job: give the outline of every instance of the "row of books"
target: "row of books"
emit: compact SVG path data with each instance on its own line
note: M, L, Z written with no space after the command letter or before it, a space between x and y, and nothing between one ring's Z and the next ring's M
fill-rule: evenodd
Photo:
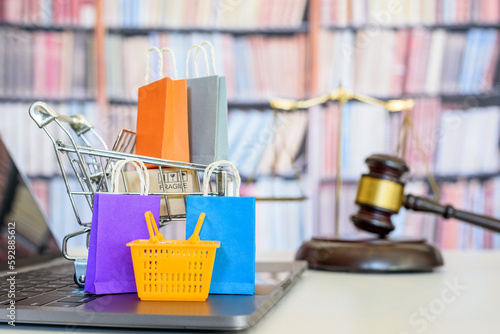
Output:
M321 219L313 224L302 219L308 209L308 202L258 202L256 208L256 243L258 251L277 250L296 250L301 243L313 236L332 236L334 232L334 217L335 185L325 185L320 190L319 214ZM431 214L409 211L402 208L398 214L391 218L396 228L390 236L395 237L425 238L442 249L500 249L500 236L484 229L452 219L446 220ZM494 205L500 201L500 177L483 182L475 180L440 184L442 198L440 202L452 205L459 209L500 218L500 209ZM50 218L51 228L59 244L65 235L78 229L62 178L56 178L49 180L31 180L32 186L44 209ZM242 190L246 196L256 196L269 197L271 193L275 196L300 195L296 182L277 178L261 178L257 183L244 185ZM369 236L368 233L357 230L349 218L358 211L355 200L358 184L345 184L342 189L339 225L339 231L341 236ZM173 239L183 239L185 228L183 222L176 222L163 228L162 233ZM412 182L405 185L405 191L414 195L430 197L428 186L425 182ZM81 213L85 222L91 218L90 210L86 210L87 203L82 202L76 203L82 208ZM85 238L72 241L70 247L85 246Z
M412 175L423 176L429 171L441 176L479 174L490 174L500 172L500 152L498 147L500 138L500 108L495 106L478 108L460 109L448 109L437 99L428 98L416 100L416 107L410 111L411 125L408 130L405 160L408 164ZM395 154L402 131L404 113L390 114L381 107L357 103L347 103L343 112L341 141L343 178L347 180L357 180L367 169L364 161L371 153L382 153ZM330 104L309 120L316 132L310 134L320 141L307 153L321 165L320 179L333 179L336 175L339 114L338 105Z
M382 97L399 96L403 94L424 94L432 96L440 94L470 94L487 93L493 90L495 84L498 80L498 30L490 29L471 29L466 32L452 32L441 29L432 30L426 29L378 30L374 32L369 30L348 31L323 31L320 37L320 67L324 69L319 75L319 87L321 91L329 91L335 88L341 83L346 87L369 95Z
M340 27L349 26L361 26L365 25L386 26L433 25L439 24L446 25L485 24L498 24L500 20L500 3L495 0L427 0L423 1L401 0L321 0L321 18L323 25Z
M156 28L195 29L220 29L243 30L297 28L302 26L307 6L307 0L186 0L182 1L172 0L150 0L146 1L132 0L105 0L103 9L105 24L111 28L141 28L152 29ZM0 22L32 26L93 27L96 20L95 0L0 0Z
M307 212L308 203L305 201L283 201L279 202L263 201L257 201L256 208L256 247L257 251L281 250L296 251L302 242L311 238L312 234L311 221L303 218L307 216ZM245 196L266 197L297 197L302 195L300 187L295 180L285 180L280 178L260 177L256 183L249 185L245 185L242 190Z
M0 0L0 22L4 22L12 24L19 24L31 26L53 26L92 27L95 23L95 0L67 0L63 1L59 0Z
M411 211L402 208L398 214L391 217L396 230L391 233L391 237L423 238L443 249L500 249L500 236L496 233L453 219L444 219L432 214ZM476 180L461 180L456 183L440 183L441 196L440 203L453 205L455 208L493 217L500 218L500 209L497 204L500 200L500 177L483 182ZM342 186L339 226L340 236L370 236L370 234L356 229L349 218L360 209L354 204L357 190L357 184L348 184ZM334 217L335 185L330 184L321 187L319 198L319 223L313 228L313 234L323 236L334 235ZM405 185L405 192L419 196L430 197L428 184L422 182L412 182Z
M227 76L227 92L228 100L265 100L278 96L282 97L303 98L305 94L306 37L302 33L290 37L268 36L257 35L236 37L229 34L211 34L151 33L147 36L126 36L119 34L109 34L106 40L107 88L110 98L123 100L136 101L138 87L145 85L146 63L147 51L150 46L169 47L175 52L179 79L186 78L185 71L187 53L191 45L207 40L211 41L215 48L215 59L217 74ZM172 79L174 74L171 58L166 52L164 58L164 73ZM150 66L151 78L156 79L158 74L157 55L152 53ZM201 76L207 75L201 52L196 65ZM190 64L190 78L194 77L193 68L193 53ZM211 64L209 73L214 74ZM294 78L283 80L289 78L292 72Z
M29 107L29 103L0 103L0 134L17 164L27 175L42 176L52 176L60 173L52 143L46 133L37 126L30 117L28 113ZM100 133L100 124L96 118L97 108L94 103L79 103L78 102L65 104L55 103L49 103L49 105L56 113L64 115L71 115L79 113L85 115ZM69 143L67 136L55 125L49 125L51 133L55 139L62 139L64 142Z
M311 140L317 143L308 153L311 159L315 159L320 167L321 179L335 178L336 173L339 132L339 124L341 124L341 150L342 156L341 163L344 180L357 180L366 169L363 159L375 152L392 152L391 147L395 150L396 142L390 139L397 136L397 127L391 126L391 117L387 111L381 107L357 103L347 103L344 107L342 118L342 123L339 123L339 112L338 105L331 103L325 109L315 113L314 117L309 118L314 132L309 134L320 141Z
M303 111L280 113L275 116L273 111L235 110L230 113L231 159L236 162L245 180L251 173L255 173L258 182L246 183L242 190L245 195L267 197L303 196L302 180L286 180L269 176L271 170L284 174L292 174L294 170L291 163L301 153L307 125L307 113ZM0 107L0 113L3 120L0 124L0 134L11 152L18 166L29 175L36 177L30 181L32 186L50 220L51 228L59 244L65 235L79 229L74 216L59 169L52 144L45 132L38 128L28 116L28 103L2 103ZM295 250L303 240L310 238L311 234L304 222L306 204L293 202L265 202L257 204L257 247L260 251L271 250ZM49 103L53 110L61 114L68 115L79 113L85 114L110 145L121 128L135 130L136 106L111 105L107 113L97 118L96 107L93 103L77 103L65 104ZM184 237L184 223L175 223L164 228L162 232L176 240ZM77 205L84 221L90 221L91 215L84 198L77 198ZM69 142L63 132L55 125L49 127L54 138ZM72 240L70 247L84 247L86 238ZM80 188L75 178L69 177L73 189ZM37 176L49 176L41 179ZM66 166L66 170L72 169Z
M476 180L471 182L461 181L454 183L446 183L441 186L442 196L442 202L450 204L457 208L474 212L480 214L500 218L500 208L497 203L500 203L500 178L495 178L483 183ZM453 219L449 220L439 219L437 226L436 240L438 245L445 249L495 249L500 248L500 235L476 226Z
M251 170L253 166L250 162L260 156L271 155L272 164L278 165L283 155L278 156L278 161L274 156L277 152L283 154L283 148L278 145L279 139L291 143L285 136L306 130L297 130L295 125L299 126L305 122L306 112L279 113L276 119L272 111L237 111L230 113L231 160L237 161L240 171ZM308 204L286 203L261 203L257 206L258 244L261 250L278 249L295 249L302 240L309 238L311 234L331 234L333 230L334 183L328 183L320 192L320 220L316 222L309 220L305 223L302 218L307 209ZM8 118L12 123L4 122L0 132L21 168L26 167L29 173L42 166L46 167L52 164L52 169L57 170L53 149L44 132L37 128L27 115L27 105L14 105L2 105L2 112L12 112L13 118ZM382 148L385 137L397 137L392 128L401 123L398 114L390 115L377 107L357 110L361 104L352 103L350 109L351 119L345 117L343 122L351 126L343 133L349 135L356 127L351 123L367 118L365 126L361 124L359 132L352 133L353 137L343 140L346 144L344 162L350 168L360 171L356 179L365 168L363 161L370 149L381 153L380 148L364 147L373 142ZM279 178L267 178L257 174L259 180L255 183L248 184L242 189L245 195L268 197L301 195L300 183L296 180L283 180ZM407 213L412 217L395 219L398 233L410 236L423 235L429 238L434 237L434 226L428 216L415 213ZM358 210L353 204L357 186L354 181L343 186L341 211L341 230L342 234L351 234L356 232L348 217ZM117 132L121 128L134 128L135 108L130 106L113 106L109 115L105 116L106 121L99 123L101 130L112 124ZM48 192L50 198L44 207L55 208L68 201L61 178L50 179L48 191L41 186L36 192ZM65 213L53 209L53 223L60 232L61 237L77 228L67 222L74 222L73 213L69 205ZM414 131L418 132L424 129L432 133L426 126L417 126L430 115L425 113L435 102L434 98L423 101L418 101L414 121ZM93 106L61 105L53 105L54 110L63 114L79 112L92 116ZM456 127L450 129L466 135L462 137L471 138L471 132L460 127L474 122L482 129L487 129L487 124L479 125L471 119L466 119L460 124L458 119L450 119ZM426 183L418 182L407 185L407 191L419 195L428 194ZM246 119L248 125L256 124L256 130L248 131L236 131L237 124L242 123L241 119ZM357 138L362 138L362 133L374 133L376 138L367 140L360 144ZM184 229L180 225L172 228L170 232L179 237ZM328 116L330 129L336 123L335 110ZM467 115L489 114L488 110L469 110ZM446 136L439 134L438 138L455 142L456 138L452 135ZM289 169L294 152L282 162ZM314 136L320 136L323 141L326 137L324 131L315 131ZM484 144L475 148L490 158L490 152L482 151ZM376 118L383 118L390 124L384 126L381 122L377 123ZM359 160L350 159L356 152L360 152ZM21 146L30 147L27 152L17 149ZM55 133L55 138L65 138L61 133ZM460 111L453 111L457 117L463 117ZM499 125L499 118L488 122ZM244 146L237 148L233 145L235 141ZM370 131L369 124L380 131ZM320 129L316 123L311 125L315 129ZM310 121L317 122L317 114ZM27 121L32 126L26 131ZM264 165L265 158L261 158L260 164ZM301 143L294 148L300 151ZM41 171L36 171L35 175L40 175ZM443 190L443 200L447 199ZM27 144L37 142L36 146ZM347 177L351 174L345 169Z
M465 110L444 110L441 114L441 120L438 135L432 139L439 142L436 158L436 173L443 175L448 175L452 174L464 175L475 172L484 173L492 173L500 171L500 153L499 149L500 129L500 108L497 106L482 108L473 108Z
M308 117L307 112L301 111L274 113L270 110L235 110L230 112L228 121L229 157L237 166L242 176L246 178L259 178L270 175L293 176L296 170L304 170L304 165L296 161L301 153L301 149L305 140L308 123Z
M111 1L105 1L105 21L108 27L114 28L118 27L133 28L189 28L218 29L231 29L246 30L272 28L289 28L298 27L302 24L307 4L306 0L188 0L181 1L171 0L167 1L155 0L144 1L132 0Z
M135 132L137 123L137 106L121 105L110 105L105 113L101 113L99 127L99 133L111 149L118 135L122 129L129 130Z
M303 149L308 123L308 116L306 111L285 112L275 113L271 110L248 110L234 109L229 112L228 126L229 148L229 157L237 166L241 175L245 179L253 178L257 179L274 174L284 176L291 177L295 175L296 170L303 171L305 166L302 158L304 154ZM99 132L110 147L121 129L136 130L137 107L125 105L111 105L106 114L102 115L99 124Z
M307 125L307 112L303 111L276 113L270 110L261 111L255 110L232 110L229 115L229 153L231 161L234 161L244 178L267 176L273 174L289 176L293 176L296 170L304 170L304 162L293 164L303 153L303 145L305 140ZM18 164L28 175L43 176L52 176L60 173L54 153L52 144L45 132L39 129L28 115L29 104L23 103L1 103L0 108L1 117L4 121L0 123L0 133ZM63 115L71 115L79 113L85 115L104 139L108 147L112 147L120 130L125 129L136 131L137 107L124 105L112 105L106 112L97 118L97 109L95 103L79 103L75 102L66 104L54 103L48 105L56 112ZM63 132L56 126L50 126L54 138L69 142Z
M95 96L95 63L93 55L94 45L92 36L87 33L63 31L65 32L28 31L11 28L0 28L0 68L4 69L0 73L0 98L11 98L33 96L40 98L72 98L76 99L89 98Z
M30 184L37 199L41 206L41 208L48 218L49 227L59 247L62 245L63 238L68 234L83 229L77 222L71 205L62 176L50 179L46 179L34 178L30 179ZM92 215L88 204L83 196L76 196L75 201L83 222L90 222ZM69 243L69 254L75 254L75 249L79 251L86 248L86 239L84 234L81 237L72 239ZM72 189L78 189L79 185L75 178L70 178L69 181Z
M315 208L317 211L317 220L313 227L313 236L333 237L335 232L335 197L336 191L334 183L329 184L320 186L318 193L317 203ZM363 236L363 232L357 230L350 220L350 216L357 212L357 208L355 204L355 200L357 188L356 184L346 184L342 186L340 201L339 224L339 234L342 236L351 236L359 234Z

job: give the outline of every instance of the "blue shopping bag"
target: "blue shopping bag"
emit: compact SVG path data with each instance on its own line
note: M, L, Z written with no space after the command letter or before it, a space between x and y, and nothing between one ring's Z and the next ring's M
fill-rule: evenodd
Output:
M255 197L239 197L240 178L236 167L228 161L222 160L211 164L207 167L203 180L203 196L187 196L186 235L192 235L201 211L206 214L204 227L200 234L201 240L216 240L222 243L216 255L210 288L210 294L237 294L252 295L255 291ZM211 175L214 169L222 165L229 165L233 170L236 183L235 197L208 196L208 188Z

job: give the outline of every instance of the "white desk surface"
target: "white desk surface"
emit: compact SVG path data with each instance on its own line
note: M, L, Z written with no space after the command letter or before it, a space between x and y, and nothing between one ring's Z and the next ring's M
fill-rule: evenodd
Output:
M419 274L356 274L315 271L306 271L300 280L267 315L246 333L331 333L394 334L437 333L441 334L500 333L500 251L462 252L444 252L445 266L436 272ZM16 326L16 333L65 333L66 329L62 327L38 327ZM257 256L261 260L289 260L294 255L273 253ZM123 333L123 330L112 330L108 331L78 328L69 331L84 333Z

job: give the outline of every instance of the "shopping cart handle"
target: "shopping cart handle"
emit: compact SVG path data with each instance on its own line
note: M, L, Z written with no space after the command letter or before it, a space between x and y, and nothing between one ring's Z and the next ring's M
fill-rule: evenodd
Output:
M80 114L76 114L71 116L58 115L57 119L62 121L68 123L78 136L80 136L88 131L94 127L86 118L84 115Z
M30 106L29 111L30 116L33 120L38 126L40 128L44 127L58 117L59 115L50 108L46 103L40 101L36 101Z
M59 115L55 112L44 102L39 101L34 103L30 106L29 111L30 116L35 122L39 128L42 128L50 123L55 119L69 124L76 134L80 136L88 131L93 128L93 125L86 119L84 115L80 114L76 114L72 116Z

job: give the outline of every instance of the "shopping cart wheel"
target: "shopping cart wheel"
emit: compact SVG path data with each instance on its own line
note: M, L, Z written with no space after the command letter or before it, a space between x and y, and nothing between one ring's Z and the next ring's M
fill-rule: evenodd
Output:
M74 281L79 287L83 288L85 285L85 275L80 275L80 277L77 277L77 275L75 272L74 277Z

